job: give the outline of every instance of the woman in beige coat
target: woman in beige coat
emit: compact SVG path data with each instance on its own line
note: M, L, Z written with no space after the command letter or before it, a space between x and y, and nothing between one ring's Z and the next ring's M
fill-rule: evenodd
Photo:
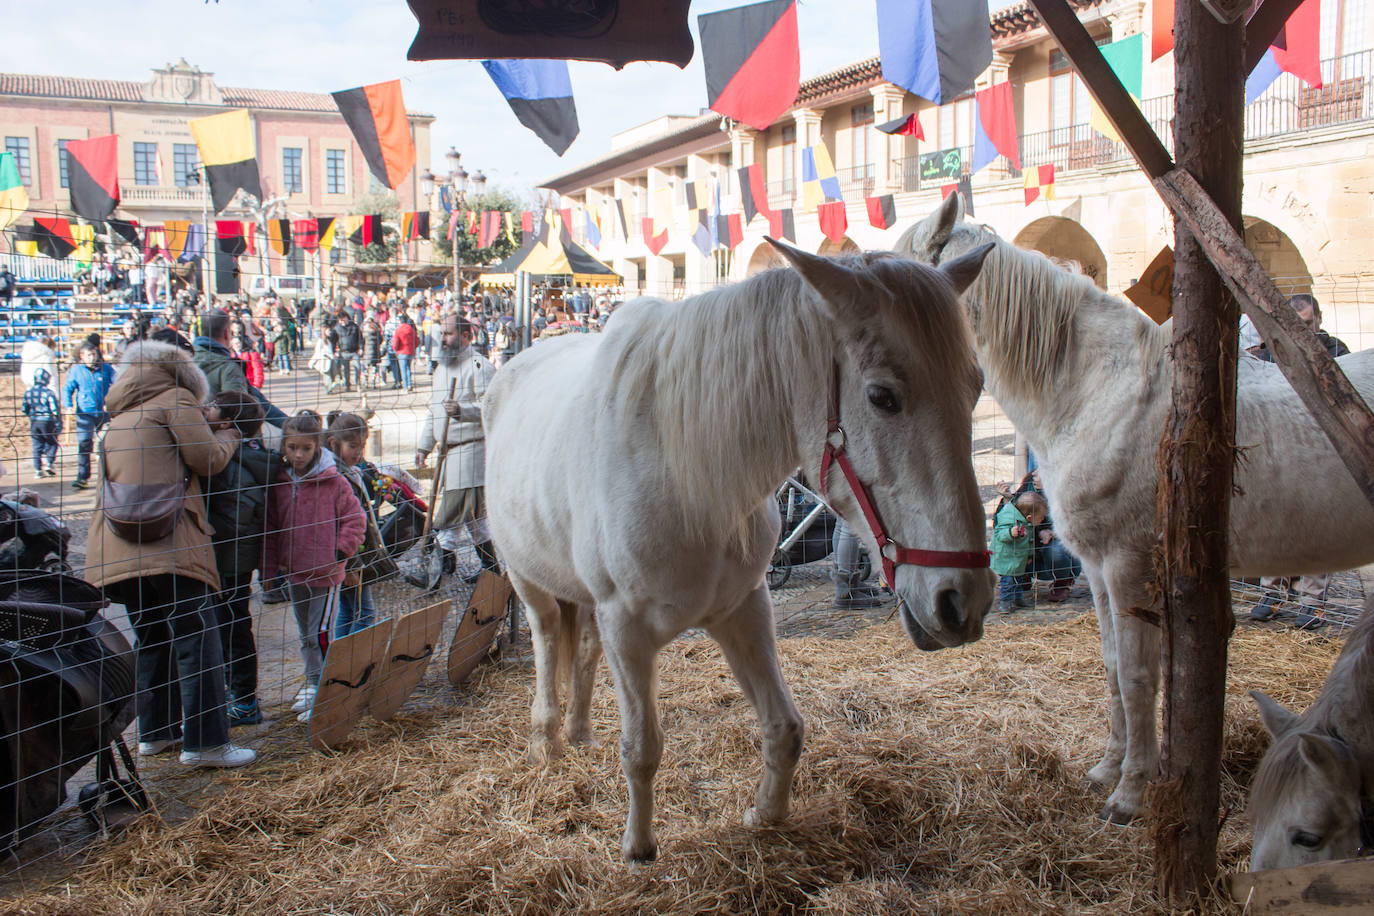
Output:
M213 595L220 588L200 479L223 469L239 441L232 425L212 430L201 407L209 384L188 353L167 344L144 340L129 346L120 361L120 371L106 398L111 420L104 442L101 478L120 483L150 485L186 481L182 512L171 535L158 541L140 543L122 538L109 527L98 501L89 532L86 578L125 605L136 636L136 664L141 755L159 754L184 741L182 763L203 766L241 766L253 761L255 752L229 744L223 659Z

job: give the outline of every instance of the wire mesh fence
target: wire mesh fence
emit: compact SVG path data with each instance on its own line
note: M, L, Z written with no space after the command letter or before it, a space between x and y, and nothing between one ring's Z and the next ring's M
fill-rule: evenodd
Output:
M96 349L25 358L22 372L0 374L0 485L0 654L0 836L9 854L0 871L9 880L37 869L65 867L90 841L135 815L146 799L170 819L210 803L217 791L238 791L213 772L303 746L346 753L347 730L363 716L389 717L406 703L453 703L455 671L470 671L501 639L520 638L519 605L481 573L493 564L480 501L453 496L480 485L480 426L470 412L506 354L496 343L497 323L475 332L491 361L444 339L442 304L420 301L408 310L414 335L401 331L399 302L336 321L266 308L220 320L191 312L170 316L192 353L170 344L120 343L143 316L111 310ZM779 626L787 631L841 635L864 616L836 612L831 603L833 521L801 534L784 580L772 582ZM1234 582L1237 615L1272 595L1282 621L1316 609L1333 633L1353 623L1366 595L1359 571L1333 573L1316 596L1300 582ZM976 407L971 453L989 519L1005 483L1019 475L1017 432L986 393ZM1327 326L1354 351L1365 345L1364 278L1329 280L1296 274L1283 281L1324 301ZM812 507L781 493L785 537ZM1034 591L1039 609L1091 607L1081 586L1067 606ZM599 323L571 321L555 333L596 333ZM110 742L118 736L128 748L128 760ZM167 522L167 502L184 503ZM442 440L452 444L436 471Z

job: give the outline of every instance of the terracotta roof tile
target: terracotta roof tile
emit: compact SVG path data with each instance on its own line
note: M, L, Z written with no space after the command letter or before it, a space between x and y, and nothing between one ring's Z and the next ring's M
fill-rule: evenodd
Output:
M143 85L137 82L23 74L0 73L0 94L35 96L72 99L138 102L143 100Z
M990 17L993 39L1012 37L1038 27L1042 24L1039 15L1026 0L997 12ZM1104 0L1068 0L1068 5L1076 12L1099 6Z

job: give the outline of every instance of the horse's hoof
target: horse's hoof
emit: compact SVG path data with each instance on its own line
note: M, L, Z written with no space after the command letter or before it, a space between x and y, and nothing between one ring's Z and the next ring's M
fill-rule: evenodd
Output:
M647 866L656 860L658 852L658 846L656 840L651 837L646 843L634 844L627 839L622 843L622 856L627 865L634 866Z
M1115 767L1105 764L1098 764L1089 771L1086 776L1088 783L1101 788L1112 789L1120 781L1121 771L1119 766Z
M528 754L529 763L534 766L542 766L553 762L563 755L564 749L561 741L554 741L532 741Z
M600 742L591 730L584 732L577 732L566 730L567 738L567 743L571 746L576 746L588 749L593 749L600 746Z
M1088 776L1083 781L1083 787L1087 790L1100 795L1106 791L1109 787Z
M1137 817L1135 813L1118 807L1109 803L1098 812L1098 817L1112 824L1120 826L1129 826L1136 822Z
M773 817L765 817L760 814L756 806L750 806L744 814L743 821L744 826L748 828L756 828L776 825L785 820L785 815Z

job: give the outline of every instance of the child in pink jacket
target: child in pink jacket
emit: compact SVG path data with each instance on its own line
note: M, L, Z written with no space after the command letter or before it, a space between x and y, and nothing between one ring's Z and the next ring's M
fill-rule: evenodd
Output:
M365 517L347 479L340 473L331 454L323 446L323 425L317 413L305 409L284 423L282 449L287 464L285 475L270 486L264 570L280 570L286 577L298 627L307 678L293 705L300 721L308 721L324 662L319 637L330 600L345 577L345 561L356 553L365 536Z

